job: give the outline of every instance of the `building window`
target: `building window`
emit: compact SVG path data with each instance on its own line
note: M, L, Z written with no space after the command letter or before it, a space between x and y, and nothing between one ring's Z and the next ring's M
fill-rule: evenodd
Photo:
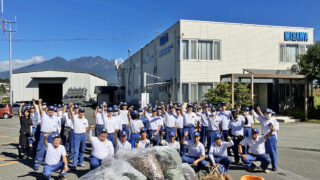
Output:
M187 102L189 98L189 84L187 83L183 83L182 86L182 98L183 102Z
M305 45L287 44L281 44L280 47L280 62L286 62L293 63L297 63L299 55L304 54L306 53L309 46L310 45Z
M221 58L221 42L219 41L214 41L214 60L220 60Z
M182 58L186 60L187 59L189 59L189 40L182 40Z
M201 102L204 98L203 96L210 90L208 89L212 89L213 88L213 84L211 83L199 83L198 86L198 98Z
M212 56L213 54L212 50L213 51L212 47L213 43L212 41L198 41L198 59L201 60L212 60L213 58Z
M191 102L196 102L197 99L198 101L198 99L197 84L190 84L190 88L191 92L190 90L191 94L190 92L190 98Z
M191 40L191 59L197 59L197 40Z

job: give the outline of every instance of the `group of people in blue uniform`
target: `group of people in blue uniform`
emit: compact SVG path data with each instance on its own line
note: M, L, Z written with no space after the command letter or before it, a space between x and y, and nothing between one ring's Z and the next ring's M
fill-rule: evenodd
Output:
M89 125L85 115L85 109L74 104L58 105L54 106L48 105L40 99L37 104L33 99L33 105L22 112L22 104L19 115L21 127L20 131L19 158L22 159L29 155L28 150L33 152L35 161L33 169L37 170L44 163L43 175L50 180L52 171L60 170L60 179L65 179L65 175L69 170L76 171L78 167L83 167L84 156L87 139L91 144L92 148L89 160L91 171L101 165L102 159L115 154L121 149L148 148L154 146L167 146L176 150L182 158L182 162L189 163L197 170L203 169L209 165L214 166L218 165L228 172L233 156L235 165L239 164L241 160L250 172L258 168L254 161L261 161L260 169L265 173L269 173L269 164L272 171L277 171L277 137L279 130L279 125L272 110L267 108L263 113L260 107L235 108L228 111L227 103L222 102L215 107L211 104L187 103L174 103L170 100L167 104L163 103L150 104L146 107L129 107L126 102L111 106L104 102L97 107L92 115L96 124ZM255 120L261 123L261 131L254 127ZM32 151L28 146L32 144Z

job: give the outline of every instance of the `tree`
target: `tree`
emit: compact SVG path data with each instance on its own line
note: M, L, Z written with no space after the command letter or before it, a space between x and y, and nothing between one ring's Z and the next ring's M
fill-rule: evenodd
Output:
M211 103L216 105L222 102L223 101L227 103L227 106L231 104L232 99L232 88L230 83L220 83L213 89L209 89L209 90L204 96L204 98L207 103ZM242 83L236 83L234 87L234 96L235 100L234 105L236 107L242 106L241 107L251 106L251 91L249 87L248 89L248 84Z
M318 80L317 81L317 85L319 85L320 81L320 43L318 40L315 44L310 46L306 54L299 56L298 68L297 69L298 74L306 75L308 81Z

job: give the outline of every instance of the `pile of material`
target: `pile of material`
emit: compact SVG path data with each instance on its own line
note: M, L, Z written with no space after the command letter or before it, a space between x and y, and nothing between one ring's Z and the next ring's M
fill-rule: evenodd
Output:
M102 165L98 168L86 174L79 179L82 180L112 180L116 179L123 180L144 180L151 179L160 180L164 179L175 180L193 180L197 179L195 172L188 164L183 163L177 151L165 146L157 146L152 148L142 149L124 150L120 150L115 157L108 157L102 161Z

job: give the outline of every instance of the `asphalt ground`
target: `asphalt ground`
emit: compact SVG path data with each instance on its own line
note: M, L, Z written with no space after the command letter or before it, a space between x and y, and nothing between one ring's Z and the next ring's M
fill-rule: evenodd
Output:
M258 171L253 173L246 171L243 163L237 166L231 164L229 173L234 180L239 180L244 175L252 175L264 177L267 180L306 180L311 179L316 180L320 179L320 172L318 169L320 166L320 142L319 138L320 128L320 124L310 123L292 123L288 124L280 124L280 130L278 142L278 171L274 172L270 170L270 174L266 174ZM17 116L10 119L0 119L0 180L22 179L24 180L39 179L43 179L42 173L43 169L42 165L38 171L33 171L34 160L29 159L18 161L16 161L19 130L20 126L19 121ZM88 142L87 145L84 163L86 167L77 168L77 172L69 172L66 177L70 180L76 179L89 171L89 167L88 158L90 154L90 145ZM86 115L90 125L95 123L92 116L93 110L88 108L87 107ZM58 173L53 173L52 178L58 178ZM256 165L261 165L258 161Z

